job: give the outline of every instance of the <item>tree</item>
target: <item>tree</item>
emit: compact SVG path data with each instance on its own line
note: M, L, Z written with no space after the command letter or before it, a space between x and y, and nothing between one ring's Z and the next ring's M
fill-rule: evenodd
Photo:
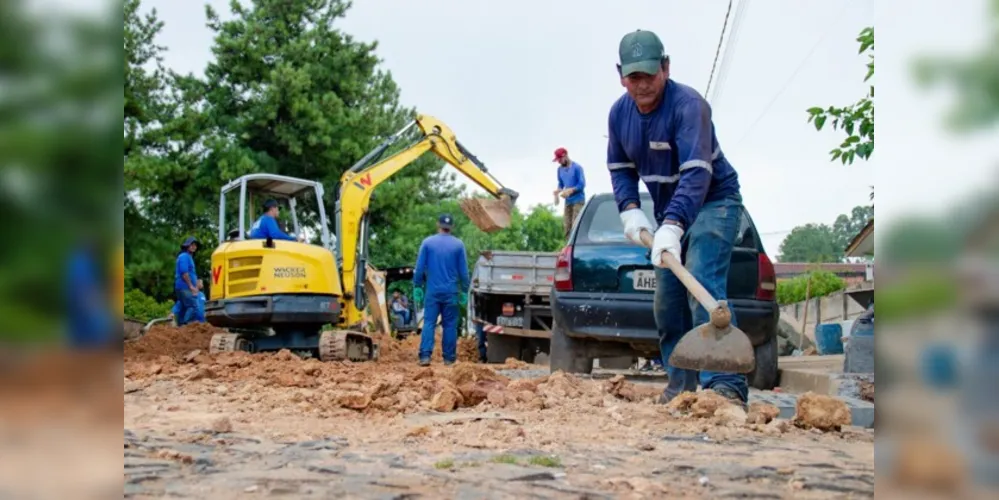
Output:
M836 238L836 244L838 248L845 249L850 243L863 229L874 216L874 210L872 206L857 206L852 210L850 215L843 214L838 217L833 225L833 232Z
M867 94L855 103L844 107L830 106L828 108L814 107L807 110L809 123L813 123L817 131L821 131L831 118L833 129L845 131L846 137L842 144L830 152L832 161L839 160L844 164L852 164L857 157L868 160L874 151L874 86L872 82ZM860 46L859 54L869 53L868 71L864 81L869 82L874 75L874 27L868 27L863 29L857 39Z
M999 65L999 52L995 49L999 41L999 0L991 0L992 22L990 36L977 52L969 56L942 56L927 57L918 61L916 67L916 75L919 81L925 85L948 84L957 90L958 101L947 118L947 123L956 131L969 131L989 127L999 122L999 74L996 70Z
M782 262L800 262L815 263L838 262L842 259L844 248L838 245L839 239L832 228L824 224L809 224L794 228L780 245L778 260Z

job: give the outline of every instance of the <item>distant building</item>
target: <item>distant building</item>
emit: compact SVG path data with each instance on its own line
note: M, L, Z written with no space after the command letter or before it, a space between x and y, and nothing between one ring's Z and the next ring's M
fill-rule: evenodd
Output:
M874 253L874 221L872 218L865 226L860 233L856 235L845 250L845 256L857 258L871 257Z

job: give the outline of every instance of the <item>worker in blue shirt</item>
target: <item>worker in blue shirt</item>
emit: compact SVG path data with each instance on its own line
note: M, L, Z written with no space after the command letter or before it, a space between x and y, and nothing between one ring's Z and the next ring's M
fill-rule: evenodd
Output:
M694 326L710 322L708 312L694 301L689 301L686 288L664 265L661 256L664 251L676 256L715 299L725 300L731 256L744 211L738 175L725 156L716 137L709 104L696 90L670 79L670 61L658 36L652 32L639 30L624 36L619 45L619 76L626 93L613 104L609 114L608 168L626 236L638 245L642 229L654 235L652 262L656 269L658 284L655 296L656 323L660 333L661 355L666 365L680 338ZM741 374L698 372L668 367L669 383L660 401L665 403L683 392L695 392L698 384L744 406L748 398L747 378ZM647 186L654 203L655 226L650 222L641 209L638 187L639 179ZM678 312L693 307L692 314Z
M445 214L438 218L438 234L426 238L421 245L414 274L414 299L417 303L424 302L424 311L419 358L419 366L429 366L435 342L435 329L438 318L442 316L442 348L445 365L455 364L457 357L458 323L460 305L467 304L467 290L469 286L469 277L465 247L462 241L451 234L453 219L451 215Z
M197 300L197 311L194 317L194 321L201 322L206 322L205 312L206 297L203 290L203 280L198 278L197 283L198 293L196 298ZM181 315L181 306L179 301L175 301L174 305L171 310L169 317L174 321L175 327Z
M277 219L281 208L276 200L271 199L264 202L264 212L258 220L252 225L250 233L250 239L265 239L291 241L296 241L296 238L287 234L281 230L277 223Z
M176 299L179 305L176 321L178 326L182 326L199 319L198 306L198 298L199 290L197 286L197 275L193 256L197 250L200 243L193 237L188 237L183 243L176 260L175 273L175 291Z
M560 148L555 151L555 157L553 161L559 165L558 172L558 189L554 192L556 205L559 197L565 199L565 204L563 217L564 235L566 241L568 241L570 234L576 220L580 214L585 200L585 176L582 167L577 163L571 160L565 148Z

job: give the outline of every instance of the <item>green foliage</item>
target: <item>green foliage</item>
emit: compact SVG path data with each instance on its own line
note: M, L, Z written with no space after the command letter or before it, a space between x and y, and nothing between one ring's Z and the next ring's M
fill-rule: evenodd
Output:
M80 244L96 246L96 255L108 255L107 249L119 232L114 185L119 178L117 150L116 85L119 72L116 40L119 35L109 21L72 9L39 9L25 0L0 1L0 80L0 166L3 176L0 206L6 232L12 236L0 250L0 259L4 264L0 277L0 341L12 338L34 339L58 333L65 294L67 257Z
M874 116L874 86L872 82L867 94L854 104L842 107L830 106L828 108L814 107L807 110L809 123L813 123L817 131L821 131L825 125L831 121L834 130L841 130L847 135L841 145L830 152L832 161L840 160L842 164L852 164L857 157L866 160L873 154L875 125ZM859 54L869 53L868 71L864 80L866 83L874 77L874 27L868 27L863 29L857 39L860 46Z
M846 288L845 281L833 273L825 271L810 271L810 272L790 280L783 280L778 283L777 298L780 305L792 304L806 300L806 296L813 298L825 296ZM809 280L811 284L809 291Z
M227 181L249 173L267 172L320 181L326 186L326 213L333 218L340 177L355 162L416 115L399 104L399 90L375 54L377 43L362 43L337 28L351 3L340 0L256 0L230 3L233 15L226 19L207 6L208 26L214 33L213 58L203 76L176 74L160 67L163 49L155 43L162 26L155 13L139 16L139 0L125 2L125 192L124 211L127 289L138 289L161 301L171 298L173 269L179 244L187 235L197 236L203 245L195 259L199 274L206 275L211 251L217 244L217 200L219 188ZM457 224L455 232L469 248L469 264L473 266L479 251L490 248L553 251L561 246L561 220L546 209L535 207L526 215L514 213L514 227L490 236L480 232L463 216L456 201L463 191L455 182L455 174L431 153L405 168L375 191L368 216L371 229L370 262L380 268L414 264L421 241L436 231L436 218L442 211L454 214ZM304 226L315 224L317 213L300 204L299 218Z
M874 211L873 206L856 206L849 215L841 214L831 226L824 224L809 224L794 228L780 245L778 261L785 262L826 263L843 261L846 248L853 239L873 217Z
M947 124L957 131L964 132L987 128L999 123L999 0L991 0L991 14L992 20L990 32L979 50L970 55L952 56L933 56L920 59L915 66L915 71L918 81L927 86L945 84L957 90L957 101L947 118Z
M823 224L809 224L794 228L783 241L780 246L778 261L783 262L801 262L812 263L839 262L843 255L843 248L839 246L836 234L830 226Z
M951 310L957 303L959 295L958 286L954 279L936 272L925 272L917 271L898 282L892 283L879 289L877 293L877 321L882 322L896 322L902 319L910 319L931 316L942 311Z
M165 301L161 302L145 294L139 290L133 289L127 291L124 297L124 311L126 317L138 320L145 323L153 319L162 318L168 316L174 304L172 301Z

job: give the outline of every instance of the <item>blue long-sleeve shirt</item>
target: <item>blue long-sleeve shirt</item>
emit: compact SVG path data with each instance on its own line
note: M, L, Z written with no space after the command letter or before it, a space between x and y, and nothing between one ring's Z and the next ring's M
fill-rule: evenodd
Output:
M175 290L187 290L191 288L183 278L183 276L186 272L192 286L198 281L196 271L194 260L190 252L184 251L177 256L175 270Z
M413 280L415 286L420 287L426 286L426 296L438 298L442 300L456 297L459 292L467 290L469 286L469 277L465 247L461 240L451 234L438 234L427 238L423 241L420 248Z
M570 205L585 202L585 175L581 166L575 162L571 162L569 166L565 167L560 166L558 169L558 189L561 190L571 188L577 190L565 200L566 205Z
M263 215L251 226L250 239L268 239L277 240L296 241L295 238L283 232L279 227L275 219L268 215Z
M638 186L639 178L645 183L654 201L654 212L657 225L668 219L682 223L688 230L694 222L703 204L741 193L738 175L721 150L715 132L709 104L695 89L669 80L661 105L647 115L640 113L634 100L626 93L612 106L609 117L608 166L618 207L622 212L628 204L640 205Z

